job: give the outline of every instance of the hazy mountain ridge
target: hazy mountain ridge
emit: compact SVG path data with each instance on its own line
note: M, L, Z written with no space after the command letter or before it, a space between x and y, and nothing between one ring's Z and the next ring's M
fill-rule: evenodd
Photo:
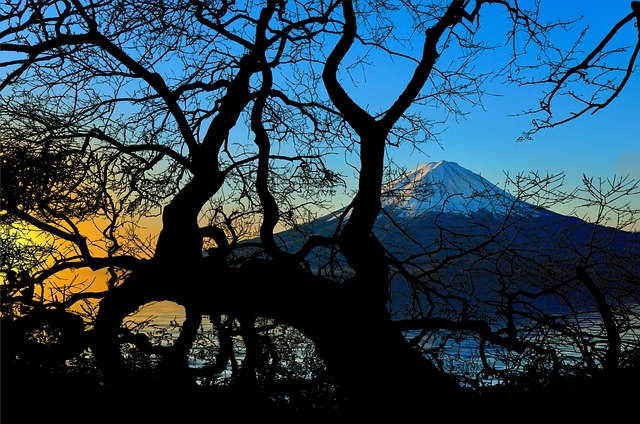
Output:
M599 238L612 249L622 251L631 240L638 240L640 235L594 225L575 217L565 216L521 200L477 174L462 167L454 162L440 161L425 163L384 187L381 197L382 208L374 228L375 235L392 254L404 257L420 252L438 250L451 254L467 249L490 238L495 249L519 249L531 255L552 255L575 256L576 261L590 243ZM336 231L340 216L344 213L344 208L293 229L281 232L277 236L290 252L298 249L305 235L316 234L328 236Z
M380 237L384 231L393 226L392 222L410 232L419 230L409 227L418 225L420 231L425 231L430 227L437 228L434 223L435 218L448 220L455 219L465 220L465 217L491 215L501 222L505 216L512 216L521 220L526 217L557 219L563 216L523 201L478 175L462 167L454 162L440 161L426 163L394 181L382 190L381 199L382 208L374 232ZM285 239L290 239L293 233L330 235L336 228L339 217L345 212L343 208L296 228L277 234Z
M503 301L503 291L538 293L533 301L526 296L519 306L525 310L536 308L559 313L565 306L555 294L545 295L547 286L575 281L576 266L589 266L596 275L608 276L601 283L615 286L628 266L636 267L638 250L640 246L640 233L631 233L592 224L575 217L562 215L521 200L476 174L452 162L440 162L424 164L390 184L382 193L382 209L372 231L392 259L391 308L394 317L407 318L416 296L415 287L405 278L409 273L426 285L435 285L449 296L480 310L492 309ZM330 236L337 231L344 208L298 227L276 234L277 242L288 252L297 252L310 235ZM311 267L320 273L333 255L326 247L316 247L306 257ZM333 263L349 274L349 268L339 254ZM592 299L581 299L582 311L594 310ZM444 311L452 305L441 304L437 307Z

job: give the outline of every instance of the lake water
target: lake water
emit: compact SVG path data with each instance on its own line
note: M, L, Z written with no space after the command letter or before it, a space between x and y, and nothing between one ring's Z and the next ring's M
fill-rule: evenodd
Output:
M157 302L146 305L128 319L130 325L146 321L152 321L155 325L143 331L147 334L163 334L168 337L163 341L168 344L171 339L177 337L179 333L178 326L182 324L185 318L185 312L183 307L173 302ZM446 356L446 367L452 370L464 370L464 372L472 374L481 371L482 365L477 355L478 344L472 340L464 340L457 342L449 340L444 347L451 354ZM192 350L190 365L195 368L205 365L203 361L212 347L210 343L216 342L205 338L205 342L200 341ZM490 346L486 351L487 357L496 369L502 369L506 366L502 361L497 349ZM640 334L638 330L640 323L634 329L622 337L634 346L639 346ZM580 361L581 355L575 346L566 345L563 351L566 358L573 359ZM241 362L243 356L243 344L239 338L235 349L236 359ZM202 332L211 331L213 328L207 317L203 317L202 324ZM407 334L407 339L418 335L420 331L412 331ZM488 378L484 383L491 384L492 379ZM228 377L229 373L223 373L222 378ZM556 347L562 349L561 345Z

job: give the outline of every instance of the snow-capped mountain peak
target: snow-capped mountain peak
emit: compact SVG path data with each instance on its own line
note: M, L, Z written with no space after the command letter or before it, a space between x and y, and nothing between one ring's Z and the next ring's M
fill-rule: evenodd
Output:
M514 205L520 206L518 199L480 176L462 167L454 162L440 161L425 163L394 181L383 190L382 199L383 208L396 214L411 216L426 212L441 212L465 214L470 214L483 210L496 214L505 212L513 209ZM534 205L528 205L529 210Z

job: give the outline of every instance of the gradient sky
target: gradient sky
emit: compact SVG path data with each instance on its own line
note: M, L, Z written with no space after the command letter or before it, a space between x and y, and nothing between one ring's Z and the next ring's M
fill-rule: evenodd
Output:
M487 111L475 110L466 121L450 127L443 137L443 149L434 149L430 153L434 159L452 160L496 182L501 181L502 171L516 172L533 170L543 172L566 172L568 182L578 182L583 174L604 178L627 174L636 179L640 179L640 72L636 71L619 97L605 109L593 115L589 114L563 126L539 132L532 141L520 142L515 141L528 124L530 117L509 117L508 115L536 105L537 99L533 90L524 90L518 87L503 87L503 98L487 99L486 103ZM630 12L630 2L626 0L597 1L553 0L542 2L542 10L548 10L547 15L569 18L584 15L583 21L576 24L576 29L588 24L590 33L584 44L585 49L596 46L615 24ZM637 41L638 31L631 25L627 25L626 31L618 37L626 37L625 45L632 46ZM575 32L566 35L568 41L575 39Z
M534 171L543 175L564 172L566 188L579 186L583 175L604 179L622 175L640 180L640 72L636 71L619 97L605 109L593 115L588 114L568 124L539 132L532 141L517 142L517 138L529 128L530 116L518 117L508 116L539 105L540 91L513 86L493 85L488 88L501 97L484 97L485 110L476 108L461 122L450 121L441 137L441 144L424 145L423 149L428 156L415 154L409 145L394 152L394 160L412 169L424 162L444 160L455 162L499 185L505 181L505 171L512 175ZM584 50L594 48L616 23L631 12L629 0L612 0L606 1L544 0L541 11L549 19L584 17L569 34L560 34L555 40L561 45L573 42L581 29L588 25L590 29L583 45ZM400 66L390 63L376 64L367 70L367 81L349 92L362 105L368 105L371 111L381 110L397 97L403 81L414 71L412 66ZM502 40L507 29L500 17L504 9L495 5L481 15L481 30L485 35L484 39ZM626 31L616 37L632 48L639 36L633 24L627 24ZM499 65L507 59L496 52L494 58ZM634 203L640 209L640 196L635 196ZM491 63L480 63L479 66L491 66Z
M514 87L491 87L492 92L498 92L503 96L483 99L486 111L475 109L461 122L450 121L441 137L442 145L423 145L426 156L415 154L408 145L394 153L394 161L412 169L425 162L445 160L455 162L499 185L505 181L505 171L512 175L533 171L541 174L565 172L567 188L579 185L583 175L605 178L624 175L640 179L640 71L633 75L624 92L607 108L593 115L587 115L571 123L538 133L532 141L516 142L517 138L529 128L530 117L512 117L508 116L537 105L539 93ZM596 46L615 24L630 12L629 0L587 1L569 0L543 0L543 8L547 8L547 15L568 18L584 15L584 19L576 28L589 24L591 36L585 40L585 48ZM382 109L397 97L402 87L402 80L410 77L413 67L386 66L377 63L367 71L366 82L348 92L363 106L368 105L370 110ZM141 317L157 316L173 318L177 311L176 306L170 303L159 303L141 311ZM482 30L499 40L507 29L486 24ZM628 28L628 45L635 43L638 36L636 28ZM247 137L246 129L235 128L237 138ZM640 208L640 194L634 198L635 207ZM575 38L575 31L564 40L569 42Z

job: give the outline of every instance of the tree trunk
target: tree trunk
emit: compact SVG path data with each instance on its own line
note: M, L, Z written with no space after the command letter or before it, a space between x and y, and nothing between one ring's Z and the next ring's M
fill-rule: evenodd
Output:
M294 268L271 261L257 261L239 269L231 269L226 276L216 275L218 283L209 284L204 290L216 309L224 313L241 314L248 310L259 316L270 317L297 328L314 342L317 355L324 360L338 387L339 394L347 400L346 408L355 413L392 410L418 404L422 408L426 402L441 402L460 398L466 394L449 376L441 372L413 347L397 329L392 328L389 315L381 313L362 297L365 293L358 286L344 285L340 286L312 275L299 268Z
M367 306L360 296L362 292L353 286L340 286L309 274L300 268L284 267L273 261L253 261L238 269L212 268L204 259L199 269L200 279L190 284L150 284L141 280L151 278L156 272L132 277L102 302L99 318L96 323L96 357L109 383L115 386L121 384L132 385L118 348L117 332L122 319L140 306L151 301L169 300L203 310L214 310L234 316L246 314L269 317L297 328L314 342L318 356L324 360L338 387L339 395L346 400L345 408L352 413L376 412L381 413L401 408L406 411L408 407L459 399L464 393L450 378L438 370L408 343L402 334L391 327L391 320Z

